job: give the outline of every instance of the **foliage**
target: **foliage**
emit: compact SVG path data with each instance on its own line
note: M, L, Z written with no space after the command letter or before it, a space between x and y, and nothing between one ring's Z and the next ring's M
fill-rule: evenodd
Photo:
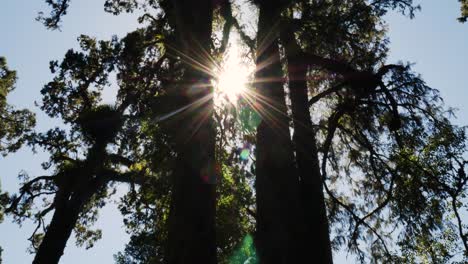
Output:
M31 131L35 124L35 115L26 109L18 110L7 103L7 95L15 89L16 76L16 72L9 69L7 65L5 57L0 57L0 154L5 156L10 152L14 152L20 148L27 138L27 136Z
M259 263L257 257L257 256L254 245L253 238L251 235L247 235L242 241L242 242L235 251L234 253L229 260L229 264L245 264L243 263L254 264Z
M114 256L116 263L122 264L139 263L164 263L165 242L167 238L167 223L170 204L170 187L167 176L158 180L154 186L142 186L138 189L132 189L121 201L120 209L125 217L124 222L128 231L132 236L124 251L119 253ZM228 263L232 254L239 244L244 244L243 239L253 232L253 219L251 207L253 203L250 186L241 182L245 179L241 174L235 175L225 165L221 165L223 178L218 189L217 218L217 232L219 259L219 263Z
M59 28L59 24L61 21L62 16L63 16L67 14L67 10L71 1L72 0L45 0L46 3L50 6L51 6L52 10L50 14L50 17L46 17L43 12L39 12L39 14L36 20L42 22L47 28L52 29L57 29Z
M402 251L412 250L410 255L414 255L422 241L439 241L448 233L450 238L438 245L439 250L432 255L449 260L452 255L454 244L453 234L457 232L453 223L452 213L459 207L452 208L448 198L450 193L456 194L466 180L464 175L458 172L465 169L462 156L467 147L464 129L458 128L450 124L443 111L436 103L440 98L436 92L428 87L417 77L403 69L393 72L393 78L386 87L398 106L398 117L394 117L394 112L388 104L379 102L379 96L358 99L360 104L348 109L347 102L338 103L334 113L330 117L324 134L322 171L323 175L329 174L327 186L334 186L326 189L332 200L331 208L342 207L344 211L330 211L337 222L337 236L334 241L340 244L347 241L350 250L357 252L363 262L364 255L357 241L372 241L368 250L375 261L390 261L390 251L386 244L396 240ZM339 191L343 183L349 187L345 193ZM434 251L424 248L420 253L424 255ZM398 118L398 127L395 131L392 123ZM327 171L326 167L327 159L333 170ZM345 229L349 230L348 238L343 236ZM434 242L429 242L425 245L435 246ZM367 230L365 236L360 230ZM461 232L460 239L465 236ZM339 140L333 141L333 136Z
M110 41L98 41L87 36L81 36L79 40L82 52L72 50L68 51L62 63L51 62L51 71L57 75L53 81L44 86L42 108L50 117L61 117L70 127L69 131L57 128L41 133L34 134L29 143L33 148L42 147L51 154L50 161L43 164L44 169L54 168L51 176L41 176L31 179L25 174L20 175L23 185L19 194L11 197L9 211L19 223L31 217L38 225L30 239L35 250L44 236L40 233L40 228L46 230L44 224L46 215L56 209L59 204L83 199L85 202L75 227L75 232L78 245L85 245L88 249L101 235L101 231L89 229L98 218L98 209L105 205L105 201L114 191L107 186L109 182L124 182L141 183L146 180L146 171L142 171L133 165L132 156L137 154L139 143L130 148L126 145L121 148L119 143L139 142L139 137L128 139L127 135L132 137L139 128L138 119L129 118L128 114L131 97L124 94L125 90L121 90L116 104L112 106L100 104L102 89L110 84L109 75L114 69L119 69L118 78L128 78L135 61L143 58L128 54L132 42L128 39L118 41L115 37ZM132 86L132 96L137 96L137 82L127 84ZM37 202L37 198L42 198L42 204Z
M0 56L0 154L3 156L16 151L21 147L30 136L32 129L35 125L35 115L27 109L18 110L7 103L7 95L15 89L15 84L17 79L16 72L9 69L5 58ZM8 202L8 194L1 192L1 184L0 186L0 223L3 221L5 208ZM2 261L1 257L3 249L0 246L0 264Z
M389 7L407 8L411 17L415 9L410 6L410 1L391 2L379 1L378 5L371 8L363 1L340 1L341 5L336 5L336 1L320 1L307 4L300 2L295 8L299 19L287 22L297 30L298 38L309 64L314 67L310 73L309 87L313 96L310 102L318 130L319 147L322 157L322 174L325 179L325 189L328 195L329 219L332 225L335 249L344 245L363 262L388 262L401 263L400 252L407 263L409 255L416 264L429 258L434 263L453 261L463 256L452 254L462 249L467 251L464 227L458 213L466 182L464 154L466 150L465 129L454 126L449 121L450 112L445 111L437 91L427 86L422 79L411 71L408 65L383 65L388 51L383 22L381 17ZM363 250L362 245L369 246Z
M392 8L412 18L419 9L411 0L339 0L299 1L283 0L280 29L293 31L308 72L309 99L317 141L334 249L344 248L355 255L362 263L453 263L468 256L468 235L459 212L465 206L467 186L465 128L451 124L451 109L447 110L438 91L430 87L405 63L386 65L388 46L384 16ZM74 230L78 244L90 247L101 237L100 231L90 229L98 216L98 211L113 193L116 182L128 182L129 190L119 202L126 229L131 238L124 251L115 255L116 263L163 263L166 250L171 189L171 177L174 164L174 135L179 126L170 120L175 103L170 90L184 74L181 56L174 51L176 18L171 1L105 0L105 11L115 14L140 10L142 27L119 40L99 41L84 35L79 38L81 51L68 50L62 62L50 62L55 78L43 88L43 109L50 117L60 117L70 128L66 130L57 128L30 136L30 146L43 148L51 154L49 162L44 163L44 168L53 170L53 174L29 179L27 175L20 175L23 182L19 195L10 197L9 211L18 223L30 217L42 228L45 215L54 210L56 201L68 199L93 177L102 178L103 182L84 206ZM218 177L222 179L217 187L217 243L220 263L258 263L253 243L255 216L255 193L252 189L255 171L255 160L249 157L255 146L255 129L261 117L241 98L238 108L227 106L216 108L213 114L216 124L216 165ZM17 150L34 124L33 116L25 110L15 111L5 103L6 96L13 88L16 75L6 67L5 59L0 59L0 72L0 112L2 120L16 121L0 129L0 139L6 138L8 144L0 143L1 153ZM231 28L235 28L249 49L254 50L255 39L250 38L238 21L229 1L215 1L218 6L215 24L214 46L209 48L213 61L218 63L227 47ZM49 17L39 17L47 28L57 29L70 4L70 0L45 0L53 8ZM101 104L101 91L116 84L118 88L117 101L111 105ZM42 234L35 232L30 239L35 246L41 242ZM462 22L466 21L468 2L462 0ZM41 204L36 199L40 197L46 197Z
M459 1L461 4L461 17L459 19L460 22L466 22L468 18L468 1L466 0L459 0Z

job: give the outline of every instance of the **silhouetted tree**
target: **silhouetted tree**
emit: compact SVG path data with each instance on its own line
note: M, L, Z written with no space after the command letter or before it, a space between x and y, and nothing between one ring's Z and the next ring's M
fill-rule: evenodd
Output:
M174 229L175 240L183 241L188 237L197 238L189 235L182 228L191 228L195 232L205 232L195 225L185 225L188 219L185 214L194 215L195 221L207 226L208 230L214 228L214 211L210 213L199 209L206 208L210 210L214 209L214 188L213 184L215 179L214 144L212 148L206 143L210 140L214 143L214 132L209 115L212 111L212 97L209 80L210 76L198 69L200 64L205 64L205 68L211 67L211 34L205 30L212 28L210 18L213 12L204 8L213 6L209 0L201 10L210 20L205 22L195 18L190 18L191 14L186 14L188 9L183 6L191 6L195 3L174 3L163 1L159 4L149 6L166 11L162 16L154 17L148 12L140 19L150 21L149 31L153 30L158 31L166 25L169 29L162 35L157 35L165 40L160 42L168 51L163 56L172 73L167 76L170 82L160 78L159 81L165 86L163 99L152 100L153 94L149 93L147 98L137 98L143 107L145 101L153 105L153 109L145 109L151 111L149 122L159 121L170 136L167 144L173 145L178 158L173 165L176 169L173 178L187 177L189 184L182 179L176 181L173 191L174 195L178 193L183 196L176 195L173 200L174 206L183 208L170 211L173 212L181 211L182 216L179 220L170 221L171 224L179 221L183 225ZM106 6L107 10L116 14L123 11L129 11L139 7L137 3L128 5L107 1ZM54 21L56 28L69 3L61 5L52 5L54 10L50 16L55 18L47 21ZM187 251L191 254L201 254L202 250L194 250L189 247L195 247L205 248L200 241L208 243L214 249L216 244L205 239L202 239L195 243L186 243ZM193 179L203 188L207 188L208 203L204 201L198 202L200 188L190 183ZM188 108L173 120L166 120L166 114ZM180 22L180 18L187 19L194 19L202 24ZM181 188L189 188L195 196L187 198L188 192L179 190ZM189 45L199 40L204 40L204 45L200 42L198 46ZM176 252L177 256L184 258L191 258ZM180 123L187 123L187 127L181 128ZM181 247L169 247L164 248L176 248L182 251ZM199 217L210 219L210 223ZM191 176L190 171L195 173L196 177ZM189 27L201 27L193 30ZM171 29L175 29L175 33L170 33ZM142 71L140 77L146 76ZM200 130L194 134L192 130ZM195 160L202 158L199 163ZM215 255L213 249L210 254ZM159 159L160 154L155 153ZM200 138L200 143L195 142ZM179 219L178 213L175 219ZM212 236L213 234L201 234ZM226 49L222 47L218 50ZM199 152L194 147L199 148Z
M141 80L131 80L139 64L143 60L140 43L134 43L143 39L138 37L142 32L130 33L121 43L117 40L99 42L87 36L79 37L80 45L84 52L69 51L60 65L56 62L51 62L51 71L57 74L53 81L47 84L42 91L43 101L42 109L51 117L60 117L71 127L69 132L56 128L42 134L36 134L31 141L31 145L42 147L51 154L51 160L43 165L45 169L54 168L54 174L49 176L40 176L29 180L27 175L21 175L25 179L18 196L13 196L8 211L20 222L27 218L32 218L39 224L30 239L37 252L33 263L58 263L69 237L74 229L79 244L87 243L86 247L91 247L94 241L102 236L100 232L87 229L97 219L98 209L104 205L104 199L109 196L109 182L140 183L146 180L146 172L132 160L132 149L125 145L128 141L125 137L134 135L134 130L138 128L137 120L127 113L135 113L130 106L139 93L147 85ZM99 104L101 90L109 84L109 73L116 68L118 72L118 80L127 80L119 91L118 100L115 106ZM31 206L37 198L53 195L53 199L46 199L42 209L33 213ZM53 215L50 224L45 226L45 216L53 210ZM46 233L39 233L41 226Z
M213 97L209 72L213 66L211 61L213 2L208 0L196 1L178 0L169 2L164 11L171 14L170 24L174 30L175 43L173 47L169 47L169 56L176 58L175 63L180 63L181 76L166 89L168 100L174 104L168 109L167 113L180 112L172 119L167 119L166 126L174 139L177 156L174 166L173 175L173 184L169 222L167 263L182 263L193 262L216 263L215 209L216 205L215 185L217 180L215 169L215 133L212 119L213 105Z
M294 131L293 137L293 141L295 148L297 167L300 175L300 193L307 226L307 235L311 242L315 240L315 247L311 247L315 259L317 263L332 263L332 254L329 235L328 219L326 213L325 202L322 185L322 178L320 174L320 169L314 129L312 124L308 101L307 73L308 67L300 48L296 42L292 31L283 30L281 34L281 40L284 42L287 59L288 86L290 93L292 114Z
M292 145L290 138L289 127L283 82L283 78L278 41L279 33L279 26L278 21L282 9L286 1L256 1L259 11L256 51L256 63L257 67L255 79L255 85L257 96L256 108L262 119L257 129L255 172L256 178L255 183L257 210L256 246L261 263L295 263L300 262L303 243L301 239L305 225L300 207L298 174L294 162L294 157Z
M433 194L423 193L420 197L432 197L435 203L445 203L456 216L458 208L446 197L456 193L453 184L462 183L464 178L464 162L462 156L465 146L464 131L451 125L440 106L436 104L437 93L425 85L421 79L410 72L409 67L401 65L383 65L386 51L385 41L382 42L378 29L379 17L383 15L388 7L384 1L375 4L371 10L365 3L349 2L349 7L340 9L336 2L321 1L316 5L304 5L295 16L300 18L288 22L283 38L289 68L294 55L300 52L302 67L292 63L294 73L302 71L302 76L294 76L289 69L291 100L296 133L305 133L306 126L300 123L301 117L294 114L299 104L305 110L304 103L295 98L297 91L293 90L300 81L308 79L312 97L308 103L322 113L330 112L329 119L319 131L319 138L323 137L321 170L327 192L331 200L332 222L349 223L350 232L348 247L359 254L361 262L365 260L364 252L359 249L359 229L363 226L376 237L368 251L373 259L381 259L387 262L414 261L419 258L429 257L434 261L447 261L453 257L450 253L455 245L453 235L457 232L465 247L463 227L459 217L451 218L439 207L432 207L428 215L441 214L440 222L420 221L416 215L403 217L397 213L393 217L381 212L395 204L399 204L390 210L402 210L405 206L393 192L401 187L395 179L405 177L413 164L406 163L400 167L381 157L392 157L378 152L399 152L402 147L412 146L404 141L415 135L412 120L425 120L415 124L428 137L422 140L420 146L411 141L413 148L424 148L430 137L438 138L442 135L457 138L451 147L445 148L447 157L454 158L446 164L436 168L441 170L431 177L443 177L451 183L449 188L435 189L424 184ZM405 252L402 257L392 256L386 246L386 235L380 234L381 222L393 223L396 231L399 220L402 227L411 226L411 233L406 228L400 237L404 240L401 244ZM352 185L365 184L350 195L343 194L338 199L327 183L327 172L333 175L331 182L338 182L349 176ZM349 218L349 222L336 217L334 202L344 209ZM294 28L305 53L297 46L293 50L295 37L286 33L294 32ZM433 241L424 245L426 252L412 246L417 241ZM366 209L378 197L386 197L366 213ZM375 185L371 178L384 182L379 186L393 186L386 190ZM388 132L395 143L390 145L383 135ZM366 203L358 207L360 195L373 198L363 198ZM359 131L359 141L347 137ZM346 157L347 166L340 165L342 157ZM377 227L366 224L372 220L378 222ZM335 246L340 240L345 236L340 235L335 238ZM430 155L439 155L438 150L432 149ZM372 153L362 158L362 150ZM334 167L330 172L326 168L327 163ZM336 146L332 155L329 151L331 146ZM336 133L341 129L345 130L347 134ZM321 241L326 245L327 238L323 237ZM307 95L304 85L301 93ZM306 144L297 143L297 149ZM331 29L335 35L325 33ZM313 115L320 120L326 117ZM361 157L360 161L355 160L355 155ZM358 216L361 209L364 217ZM456 223L459 228L455 228L451 223ZM346 5L348 1L342 1L341 5ZM409 9L409 15L416 9ZM299 163L300 155L295 153ZM385 179L385 173L392 176ZM331 21L340 21L339 25ZM309 66L312 70L304 71ZM318 156L311 153L309 157ZM367 176L360 178L361 173ZM418 193L413 190L407 193ZM439 182L439 187L445 185Z

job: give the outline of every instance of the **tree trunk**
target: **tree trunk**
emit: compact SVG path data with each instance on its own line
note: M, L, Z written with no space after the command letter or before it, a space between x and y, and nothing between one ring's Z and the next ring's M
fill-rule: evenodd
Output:
M84 206L89 200L95 192L94 186L90 187L88 189L80 193L74 193L70 199L68 195L60 197L60 201L56 201L56 207L53 216L33 261L33 264L54 264L59 263L59 261L64 252L67 242L75 226L81 212Z
M259 5L259 17L257 38L257 61L256 84L258 108L262 120L257 130L256 157L256 180L255 184L257 205L257 222L256 245L260 262L269 264L276 263L302 263L301 252L301 237L305 230L300 208L299 189L299 181L295 164L289 128L283 83L283 77L278 44L278 30L279 12L278 1L262 1Z
M63 174L57 177L63 176L57 184L59 189L54 199L55 206L55 210L50 223L33 261L33 264L57 264L63 254L68 240L74 228L85 205L89 202L93 195L97 193L99 189L107 183L106 179L102 174L102 170L105 160L107 142L97 142L88 150L86 162L80 167Z
M324 199L323 188L318 158L315 134L312 125L311 117L308 102L308 91L306 78L307 74L307 64L302 60L301 51L292 32L287 30L282 30L281 39L284 44L288 67L288 74L294 132L293 137L297 164L300 176L301 197L304 208L304 213L308 229L309 237L313 239L308 251L316 264L332 264L332 252L330 242L328 221Z
M216 203L215 185L216 181L215 169L215 132L212 121L213 99L209 73L205 72L212 69L210 54L211 47L212 15L213 9L211 0L175 0L173 4L176 19L175 28L178 44L172 55L183 63L184 73L182 82L176 84L169 93L175 94L177 108L186 110L179 113L172 122L171 129L175 137L175 145L177 157L173 174L173 185L169 226L167 257L167 262L172 264L193 263L216 263L215 211ZM183 108L190 105L187 109Z

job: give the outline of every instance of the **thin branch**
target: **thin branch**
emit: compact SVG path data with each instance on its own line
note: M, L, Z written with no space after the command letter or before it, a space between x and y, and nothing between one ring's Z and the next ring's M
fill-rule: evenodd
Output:
M458 211L457 202L456 197L452 196L452 208L454 211L457 221L459 235L463 243L464 249L465 247L465 253L464 251L465 256L468 256L468 238L466 234L464 233L463 228L463 223L461 219L460 215Z
M341 83L337 85L318 94L314 96L310 99L308 103L309 107L310 107L317 102L323 98L333 93L337 92L342 88L344 87L345 83Z
M340 119L345 113L344 109L342 107L336 111L329 119L328 124L328 128L327 137L325 141L324 146L322 161L322 179L324 187L327 193L335 202L341 206L351 214L353 218L356 222L360 222L373 232L381 242L387 255L391 255L386 245L385 241L378 232L365 221L357 215L355 213L350 207L342 202L337 198L333 194L326 183L326 179L327 175L326 171L328 156L329 151Z

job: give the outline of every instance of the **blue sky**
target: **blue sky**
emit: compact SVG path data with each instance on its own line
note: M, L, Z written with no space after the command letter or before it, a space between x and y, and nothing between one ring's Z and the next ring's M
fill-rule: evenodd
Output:
M53 126L61 124L59 120L52 120L43 115L34 105L34 101L40 102L40 90L44 84L52 79L48 65L50 60L61 59L68 49L77 47L76 38L82 33L102 39L108 39L113 35L121 36L137 26L135 15L122 15L117 17L104 13L102 6L104 1L88 0L72 1L69 13L64 20L62 31L48 31L34 19L39 11L48 10L42 0L2 0L0 7L0 56L7 57L10 68L17 70L19 79L16 90L8 98L11 103L19 107L27 107L38 113L38 130L43 131ZM455 19L460 15L458 0L421 0L422 9L413 21L393 13L388 16L391 53L389 63L400 61L416 63L413 70L420 73L429 85L440 90L447 106L458 108L456 124L468 125L468 93L466 89L468 82L468 24L460 24ZM102 210L97 226L103 229L103 239L89 250L74 247L74 241L70 239L61 262L66 264L83 263L95 263L108 264L113 263L112 254L122 249L128 237L122 228L122 219L115 205L111 204ZM40 163L47 160L47 155L41 153L33 154L29 149L25 148L6 158L0 157L0 179L4 190L14 192L18 190L17 175L22 169L34 176L41 174ZM27 239L34 227L26 222L22 227L10 223L8 218L0 227L0 244L4 249L3 257L5 264L30 263L33 257L26 252L28 245ZM347 259L341 253L335 263L352 263L352 259Z

